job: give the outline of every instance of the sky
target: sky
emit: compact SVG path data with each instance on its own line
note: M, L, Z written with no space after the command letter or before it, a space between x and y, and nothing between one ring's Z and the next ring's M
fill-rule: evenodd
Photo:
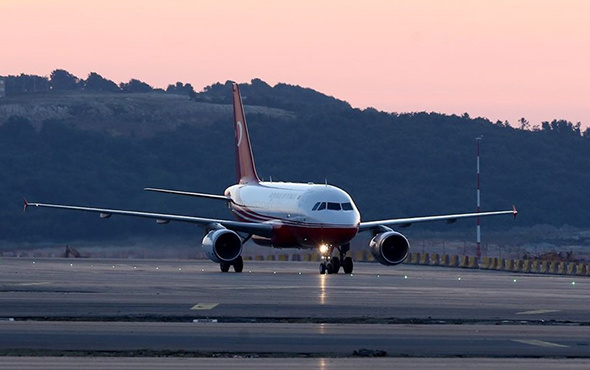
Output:
M27 73L48 76L55 69L65 69L83 79L93 71L118 83L134 78L162 88L177 81L192 84L197 91L210 84L230 80L245 83L257 77L272 85L282 82L310 88L346 101L356 108L372 107L389 112L411 112L420 111L461 114L510 122L515 127L522 116L533 125L554 119L564 119L590 127L590 1L578 0L289 0L0 0L0 75Z

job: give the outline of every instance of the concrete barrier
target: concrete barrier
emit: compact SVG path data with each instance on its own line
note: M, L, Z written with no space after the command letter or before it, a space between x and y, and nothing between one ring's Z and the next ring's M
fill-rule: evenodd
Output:
M588 274L587 265L588 264L583 263L579 263L577 264L576 275L580 276L584 276Z
M549 268L547 271L548 274L553 274L557 273L557 267L559 267L559 262L555 261L551 261L551 263L549 263Z
M565 262L559 262L557 266L556 274L566 274L567 270L567 263Z
M268 255L267 257L267 261L275 261L276 259L275 255Z
M546 261L540 261L539 269L539 273L544 274L548 273L549 271L550 262Z
M513 271L514 260L510 259L506 259L505 261L504 270L507 271Z
M365 259L364 251L360 250L362 251L357 251L355 254L354 260L359 262L363 262L367 261Z
M440 265L443 266L449 266L449 255L445 254L444 253L441 257L440 261Z
M467 268L468 266L468 257L464 255L460 256L459 257L459 267L463 268Z
M532 261L527 259L525 260L523 260L522 268L521 268L520 272L526 273L530 273L531 271Z
M288 261L288 255L286 254L280 254L278 257L278 261Z
M452 255L451 257L450 255L450 260L448 266L451 267L458 267L459 265L459 257L456 255Z
M264 257L260 255L256 255L258 256L255 256L254 260L259 261L263 261L264 259Z
M415 252L411 254L411 263L414 264L419 264L420 260L420 254L419 252Z
M541 261L537 260L534 260L531 265L531 273L539 273L540 271L540 269Z
M505 266L505 259L501 258L495 258L496 261L495 265L495 269L498 270L504 270Z
M480 266L481 269L489 269L491 262L491 258L489 257L482 257L482 262Z
M414 253L409 253L407 257L404 262L404 264L416 264L415 260L414 259Z
M438 253L433 253L430 258L430 263L428 263L432 266L439 266L440 264L440 258Z
M469 268L476 269L479 267L478 262L478 260L476 256L471 256L468 258L468 262L467 267Z
M569 262L567 268L567 274L570 275L575 275L577 270L577 264L572 262Z
M291 256L291 261L301 261L302 259L301 254L297 253L296 253Z
M518 259L513 261L512 272L518 272L522 270L523 262L523 260Z
M429 255L428 253L424 253L423 255L422 253L419 263L421 265L427 265L430 261Z

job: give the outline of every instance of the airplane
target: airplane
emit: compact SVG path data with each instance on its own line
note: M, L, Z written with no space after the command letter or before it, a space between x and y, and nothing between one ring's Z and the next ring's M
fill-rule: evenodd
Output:
M214 219L182 215L40 203L30 203L24 198L24 212L29 207L40 207L98 213L102 219L115 215L130 216L155 219L157 223L183 222L201 225L206 230L201 244L206 256L213 262L218 263L222 272L228 272L232 265L235 272L242 272L244 264L242 253L244 243L250 239L257 244L277 248L293 248L317 250L321 256L319 274L337 274L341 268L347 275L353 272L353 259L348 255L351 240L360 232L369 232L373 235L368 247L377 261L384 265L392 266L403 263L409 254L410 244L407 238L392 227L406 227L415 223L439 221L454 222L459 219L512 214L516 219L517 211L513 205L512 210L390 219L364 222L350 194L339 188L326 184L273 182L261 181L256 170L241 94L237 83L232 83L237 184L229 187L220 195L156 188L144 188L147 191L211 199L226 203L236 220Z

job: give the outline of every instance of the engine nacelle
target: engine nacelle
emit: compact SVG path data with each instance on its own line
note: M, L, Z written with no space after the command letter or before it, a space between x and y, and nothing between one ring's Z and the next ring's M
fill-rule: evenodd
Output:
M239 257L242 251L242 241L238 234L233 231L226 229L219 229L208 232L203 239L202 246L207 257L214 262L220 263L223 262L230 262Z
M394 231L388 231L377 234L370 242L369 246L372 254L377 261L384 265L396 265L404 262L408 255L410 246L408 241L404 235Z

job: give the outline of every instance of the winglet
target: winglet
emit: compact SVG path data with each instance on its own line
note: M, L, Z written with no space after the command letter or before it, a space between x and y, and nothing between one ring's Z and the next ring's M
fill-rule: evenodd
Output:
M513 216L515 220L517 217L518 212L515 206L513 204Z
M28 208L29 204L24 196L23 197L24 204L23 209L23 213L26 212L27 208Z

